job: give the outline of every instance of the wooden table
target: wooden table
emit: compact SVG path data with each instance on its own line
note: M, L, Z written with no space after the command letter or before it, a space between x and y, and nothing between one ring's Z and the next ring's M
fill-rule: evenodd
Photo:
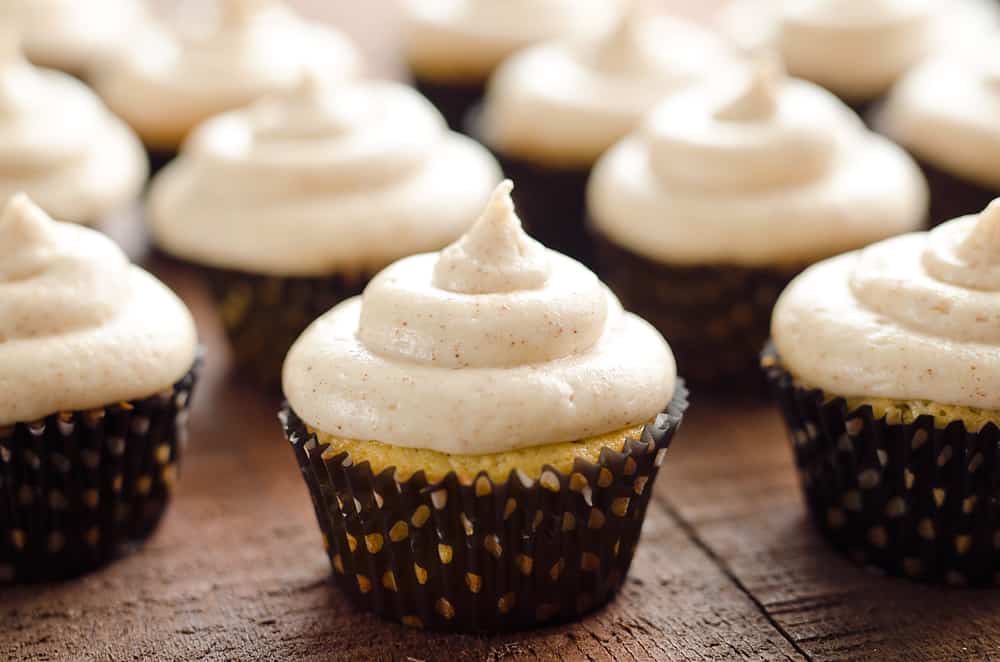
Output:
M632 571L620 596L611 605L575 624L498 637L456 636L419 632L353 612L329 581L330 571L305 488L275 419L276 404L228 378L226 350L202 287L189 272L152 261L148 265L183 296L195 312L210 355L194 408L192 433L179 493L158 535L139 553L90 576L64 584L0 589L0 660L467 660L822 660L845 659L916 660L1000 660L1000 592L933 588L867 574L827 549L807 521L779 418L771 407L711 401L706 393L694 393L694 406L663 468ZM380 72L397 72L389 0L361 3L325 1L316 4L364 41ZM139 251L134 221L114 231Z

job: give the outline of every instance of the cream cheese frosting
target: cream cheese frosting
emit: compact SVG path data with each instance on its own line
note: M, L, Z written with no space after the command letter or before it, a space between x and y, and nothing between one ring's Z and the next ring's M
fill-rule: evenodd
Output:
M500 169L490 154L474 141L449 130L435 108L412 89L396 83L375 81L339 83L309 74L293 91L263 99L249 108L218 116L199 127L185 144L180 156L156 177L151 188L148 216L154 238L163 249L182 258L216 267L286 276L326 275L336 271L374 271L405 255L439 249L463 234L500 179Z
M944 170L1000 191L1000 54L1000 38L994 38L991 42L927 61L903 78L894 89L876 121L880 129L922 159Z
M720 16L720 26L737 44L747 49L772 48L779 50L791 74L818 83L844 98L860 102L880 96L904 73L928 55L956 47L989 34L998 28L998 13L992 2L981 0L738 0L726 8Z
M673 395L676 375L673 356L665 341L649 324L624 310L611 292L583 265L547 249L525 235L512 206L510 181L499 186L485 211L464 237L441 252L408 257L387 268L372 281L362 296L345 301L315 322L294 345L283 368L284 391L293 410L309 425L335 436L458 454L487 454L549 443L575 440L645 423L662 411Z
M151 30L141 39L135 39L114 58L105 62L95 73L95 86L111 108L137 130L147 144L155 148L175 148L196 124L216 114L244 106L265 95L289 90L297 86L308 71L320 72L327 76L339 78L353 77L360 69L359 54L347 38L333 28L301 18L278 0L221 0L219 19L198 30L172 30L164 26Z
M502 60L516 51L533 44L557 38L580 39L596 38L612 29L621 10L620 0L406 0L401 3L405 49L411 67L418 76L442 82L482 82Z
M0 217L0 426L32 421L59 412L95 408L122 401L148 397L173 385L190 370L195 360L197 345L195 326L187 309L169 289L145 271L131 265L122 251L106 236L78 225L54 221L24 195L11 198Z
M587 189L590 221L606 238L647 258L673 264L801 265L922 226L927 213L928 189L917 166L900 148L866 129L858 117L830 93L811 83L786 77L774 58L762 58L750 66L735 68L708 83L677 94L656 109L641 128L611 149L596 165Z
M555 41L527 49L506 60L497 70L489 84L477 130L486 143L505 154L560 167L589 167L605 150L640 123L642 116L663 98L719 70L731 62L731 54L718 37L696 25L673 17L652 14L645 3L637 3L621 20L616 29L600 40L587 42Z
M782 295L773 314L772 335L783 364L801 381L835 395L926 401L1000 411L1000 201L995 201L983 213L950 221L927 233L912 233L878 243L860 252L850 253L813 266L797 278Z
M112 115L86 86L68 75L56 71L34 67L22 57L13 33L0 34L0 205L17 192L26 192L49 213L72 221L90 223L120 208L138 196L146 177L148 166L141 143L128 127Z

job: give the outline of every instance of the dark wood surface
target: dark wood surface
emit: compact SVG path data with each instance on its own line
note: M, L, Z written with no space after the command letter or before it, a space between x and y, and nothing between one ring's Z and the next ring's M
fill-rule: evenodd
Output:
M305 489L275 418L277 404L228 378L224 343L197 278L181 268L147 259L146 264L179 292L195 312L210 354L192 418L193 427L179 492L160 531L138 554L82 579L57 585L0 589L0 660L604 660L1000 660L1000 593L928 587L865 573L827 549L807 521L786 442L776 413L770 406L715 402L700 392L663 469L631 574L621 595L608 607L575 624L498 637L457 636L418 632L353 611L329 581L330 571ZM361 4L329 0L317 5L360 38L382 74L398 72L389 0ZM126 220L112 232L141 254L142 244L135 219Z

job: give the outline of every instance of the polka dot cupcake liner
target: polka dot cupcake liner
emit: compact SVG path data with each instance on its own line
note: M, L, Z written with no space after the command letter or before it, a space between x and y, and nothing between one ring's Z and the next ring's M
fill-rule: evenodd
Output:
M279 393L282 364L293 343L314 320L345 299L361 294L372 274L336 274L326 277L279 277L206 267L201 267L229 341L234 369L243 377L256 386Z
M433 103L446 120L450 129L457 131L463 131L465 119L470 110L481 102L485 91L485 82L453 83L436 82L419 76L415 76L415 87L424 96Z
M781 292L801 269L727 266L676 266L656 262L624 248L595 232L599 274L618 296L625 308L649 321L668 339L677 360L679 370L693 388L702 388L723 394L761 396L768 392L758 364L760 349L769 337L772 310Z
M355 466L347 453L329 455L287 405L280 416L310 492L336 582L358 607L412 627L487 632L521 629L577 618L613 598L628 573L656 476L687 405L687 394L682 385L665 412L644 429L640 439L628 441L622 452L604 448L596 464L578 459L569 475L547 465L538 477L513 471L505 482L493 482L485 472L465 483L453 472L437 483L429 483L421 472L400 483L391 467L375 475L367 462Z
M932 416L924 415L909 424L890 414L878 418L870 405L850 409L844 398L802 386L783 368L773 346L766 347L761 362L775 394L787 426L804 495L815 523L833 546L857 562L879 572L954 585L987 585L1000 583L1000 428L992 424L971 432L960 420L938 428Z
M200 359L188 374L169 389L145 399L117 403L93 410L60 412L35 421L0 427L0 583L45 581L73 577L96 568L129 551L153 533L165 511L178 476L178 465L185 441L188 407L200 364Z

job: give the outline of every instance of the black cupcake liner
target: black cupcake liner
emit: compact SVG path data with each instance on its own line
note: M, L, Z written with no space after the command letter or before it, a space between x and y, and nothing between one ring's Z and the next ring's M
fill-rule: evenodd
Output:
M153 533L167 507L178 473L178 465L186 439L188 407L200 365L200 359L186 376L169 389L145 399L111 404L102 408L82 411L58 412L41 420L0 427L0 583L46 581L73 577L96 568L129 551Z
M528 477L513 471L505 482L494 483L484 471L466 484L453 472L440 481L430 484L422 471L399 483L391 467L375 475L368 461L355 466L346 451L324 458L324 447L286 404L280 418L310 492L336 582L359 608L410 626L457 631L497 632L574 619L604 604L617 592L629 569L657 473L687 406L687 390L681 384L666 411L644 429L640 439L627 441L622 453L605 447L596 464L577 459L569 476L547 465L540 476Z
M849 409L844 398L800 385L781 364L772 344L762 354L762 365L778 402L789 433L805 499L815 523L833 546L859 563L882 572L929 582L944 582L955 585L1000 584L1000 428L991 423L974 432L958 420L938 429L932 416L923 415L910 424L876 417L870 405Z
M772 310L781 292L801 269L789 268L744 267L733 265L684 266L659 263L624 248L598 233L594 233L599 274L617 295L625 308L652 323L669 342L678 363L678 369L693 388L704 388L720 394L762 396L768 392L759 368L759 351L769 336Z
M465 130L465 119L470 110L479 104L482 100L485 92L486 84L485 80L477 82L451 82L447 83L434 81L414 75L414 86L419 92L433 103L445 118L451 130L461 132Z
M324 277L278 277L202 266L202 271L208 284L229 341L235 371L257 386L277 392L280 388L282 363L293 343L314 320L345 299L361 294L372 274L335 274Z
M964 215L977 214L987 207L993 200L1000 196L1000 188L992 188L961 178L925 161L918 159L917 161L927 180L931 192L930 205L930 218L932 227Z

